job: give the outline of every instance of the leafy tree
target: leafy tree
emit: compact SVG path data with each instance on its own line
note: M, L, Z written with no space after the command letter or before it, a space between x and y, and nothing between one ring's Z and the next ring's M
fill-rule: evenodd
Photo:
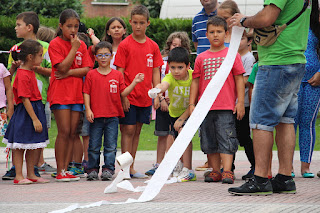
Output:
M40 15L47 17L59 17L60 14L64 9L71 8L78 12L79 16L83 14L83 8L82 1L84 0L1 0L0 9L0 15L12 16L27 11L33 11Z
M161 8L163 0L133 0L133 2L134 4L139 3L147 7L150 13L150 16L153 18L159 18Z

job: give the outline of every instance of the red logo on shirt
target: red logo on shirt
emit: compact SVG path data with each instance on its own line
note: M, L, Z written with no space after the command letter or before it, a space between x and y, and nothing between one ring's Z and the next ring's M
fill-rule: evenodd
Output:
M79 66L83 65L82 64L82 58L83 54L81 52L77 51L76 54L76 58L75 56L76 62L76 64Z
M153 54L148 54L146 55L147 59L147 67L153 67Z

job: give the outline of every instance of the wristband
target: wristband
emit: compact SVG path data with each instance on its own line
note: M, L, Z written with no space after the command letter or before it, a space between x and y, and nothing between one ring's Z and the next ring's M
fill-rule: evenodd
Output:
M161 97L159 99L161 103L165 98L163 97Z

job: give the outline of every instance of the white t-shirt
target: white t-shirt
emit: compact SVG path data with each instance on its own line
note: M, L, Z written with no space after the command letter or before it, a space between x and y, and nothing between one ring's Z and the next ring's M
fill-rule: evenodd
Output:
M8 76L10 76L10 73L2 63L0 63L0 108L6 107L6 100L7 100L5 91L5 87L3 79Z
M249 52L242 56L241 57L241 58L245 72L243 75L245 77L250 75L254 64L255 63L255 59L252 53L250 52ZM245 100L244 105L245 107L249 107L250 105L249 101L249 97L248 92L249 88L246 87L245 90Z

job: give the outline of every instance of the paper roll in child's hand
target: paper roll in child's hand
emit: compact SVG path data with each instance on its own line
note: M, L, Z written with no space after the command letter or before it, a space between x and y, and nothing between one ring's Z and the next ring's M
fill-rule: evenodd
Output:
M157 88L153 88L149 90L148 93L149 97L153 99L157 97L158 93L162 92L161 91L161 89Z

